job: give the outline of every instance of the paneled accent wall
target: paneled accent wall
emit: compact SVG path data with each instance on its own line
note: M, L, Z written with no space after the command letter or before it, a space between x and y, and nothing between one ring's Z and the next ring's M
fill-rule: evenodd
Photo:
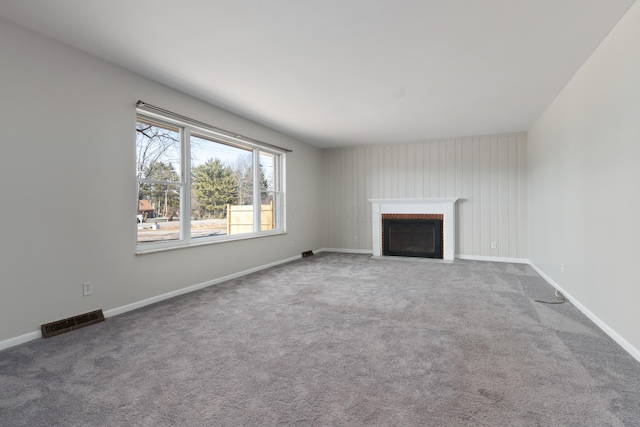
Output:
M326 181L327 230L326 247L348 249L372 249L370 198L459 198L456 207L456 254L465 255L522 258L527 258L526 133L457 138L401 144L376 145L328 149L323 152ZM496 248L492 250L492 242L496 242Z

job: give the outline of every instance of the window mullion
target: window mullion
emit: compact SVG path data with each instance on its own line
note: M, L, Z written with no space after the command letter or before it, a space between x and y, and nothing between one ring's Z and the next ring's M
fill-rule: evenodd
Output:
M260 158L260 153L259 149L254 149L253 153L253 216L254 232L261 232L261 201Z
M181 239L188 243L190 242L191 238L191 149L190 145L191 129L184 126L181 139L183 160L182 163L182 180L183 184L181 189L182 193L181 202L180 226L181 232Z

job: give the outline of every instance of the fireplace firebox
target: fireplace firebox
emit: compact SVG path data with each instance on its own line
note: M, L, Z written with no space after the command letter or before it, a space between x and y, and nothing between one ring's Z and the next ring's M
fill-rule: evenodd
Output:
M383 219L383 255L413 257L434 258L443 259L443 246L442 219Z

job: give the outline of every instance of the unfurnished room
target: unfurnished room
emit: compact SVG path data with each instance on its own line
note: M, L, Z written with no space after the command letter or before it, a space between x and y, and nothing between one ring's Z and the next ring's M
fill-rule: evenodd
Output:
M0 109L2 236L0 247L0 426L640 426L640 249L640 167L640 4L633 0L489 0L165 1L0 0Z

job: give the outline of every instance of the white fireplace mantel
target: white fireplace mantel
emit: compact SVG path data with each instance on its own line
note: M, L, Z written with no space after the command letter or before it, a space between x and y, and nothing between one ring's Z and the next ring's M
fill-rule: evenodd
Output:
M446 260L453 260L455 252L455 204L458 198L423 198L397 199L368 199L372 206L372 230L373 256L382 256L382 214L443 214L443 258Z

